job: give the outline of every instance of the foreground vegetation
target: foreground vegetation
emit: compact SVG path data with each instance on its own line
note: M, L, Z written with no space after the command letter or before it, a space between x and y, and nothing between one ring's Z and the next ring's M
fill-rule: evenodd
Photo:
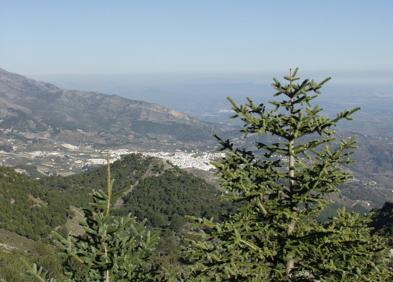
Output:
M241 119L243 123L242 133L245 139L250 135L271 135L279 141L272 143L262 143L257 140L254 148L238 148L228 140L220 140L223 149L227 151L226 157L220 162L216 164L224 189L228 190L231 201L240 203L238 210L221 223L206 219L197 219L196 239L191 241L190 262L195 264L191 277L200 281L389 281L392 277L392 272L388 270L388 251L386 239L374 234L369 226L370 218L342 209L333 217L324 222L319 221L320 214L328 205L327 195L339 192L338 186L352 177L341 166L350 163L355 143L352 139L342 140L336 144L334 128L339 121L345 119L349 120L358 109L353 109L342 112L332 119L321 115L322 109L313 103L327 79L319 83L307 79L298 83L297 69L285 77L285 84L274 79L273 87L279 100L270 101L268 105L254 103L251 99L244 105L238 106L231 100L236 117Z

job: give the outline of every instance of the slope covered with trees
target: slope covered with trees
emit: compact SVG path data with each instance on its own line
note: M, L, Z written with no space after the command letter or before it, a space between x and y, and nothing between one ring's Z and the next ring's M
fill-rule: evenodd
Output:
M112 212L115 217L125 216L129 213L140 221L147 219L147 228L161 235L158 247L154 254L157 260L167 264L169 260L175 261L179 258L180 248L179 243L187 215L217 217L227 208L219 199L220 191L202 179L173 166L158 159L136 155L129 155L111 165L113 182ZM71 220L74 214L69 208L71 204L79 210L89 206L92 191L101 189L107 185L107 171L105 166L100 166L79 174L66 177L57 176L47 177L36 180L28 176L16 172L11 168L0 167L1 207L1 228L13 231L23 236L39 240L45 240L41 248L43 259L39 259L39 251L35 248L30 249L23 247L7 250L0 246L0 260L4 257L12 258L7 265L0 264L0 273L4 273L0 278L18 277L18 281L32 281L19 273L27 269L22 265L22 259L31 263L35 261L50 272L59 274L51 277L61 278L59 271L61 262L53 257L54 249L49 244L48 235L57 228L60 234L66 234L70 231L66 222ZM9 242L0 234L0 242L11 248L15 247L15 242Z
M174 230L179 230L186 221L184 217L189 215L219 218L229 207L219 200L221 192L211 185L190 173L187 173L177 168L173 168L165 171L161 175L147 178L142 180L124 199L124 207L121 212L126 213L130 212L142 220L146 218L153 227L168 227Z
M130 154L111 164L112 176L114 180L113 189L114 196L113 200L115 205L112 211L119 216L131 213L141 220L147 219L149 224L153 227L175 228L172 224L172 220L175 219L177 229L181 226L180 222L185 222L184 217L188 215L213 217L218 218L228 207L218 199L221 192L215 187L199 177L158 159L137 154ZM70 197L73 205L79 207L87 206L90 198L89 194L93 190L104 186L106 182L106 166L100 166L83 173L65 177L59 176L47 177L40 180L41 184L56 190L61 190Z
M92 190L104 187L106 182L106 170L105 166L97 166L99 167L94 167L85 172L65 177L63 176L57 176L45 177L40 180L40 183L45 186L58 190L64 191L72 197L72 202L74 206L86 206L89 200L89 194ZM114 180L115 180L113 189L114 193L118 194L127 189L141 178L149 170L158 170L162 167L162 163L160 160L148 157L144 157L139 154L132 154L123 157L122 160L114 162L111 166Z
M65 223L68 215L69 198L67 194L62 192L47 188L41 185L36 181L25 175L17 173L12 168L0 167L0 228L12 231L32 239L38 239L47 236L52 229Z

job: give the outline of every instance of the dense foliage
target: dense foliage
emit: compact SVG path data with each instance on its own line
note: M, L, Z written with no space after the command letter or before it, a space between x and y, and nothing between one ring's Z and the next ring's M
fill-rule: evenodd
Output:
M153 227L168 227L178 232L185 222L185 216L190 215L211 218L219 218L229 207L225 206L225 203L219 200L220 191L210 184L190 173L185 172L176 168L165 170L161 175L147 178L142 180L124 199L124 206L122 212L131 213L141 220L146 218Z
M386 243L382 238L372 235L368 219L343 209L334 217L322 224L318 219L321 212L328 204L327 195L339 191L338 186L348 180L351 176L341 168L350 162L354 141L350 139L335 142L335 133L333 129L340 120L349 119L357 109L345 111L332 118L321 115L322 108L311 105L314 99L318 97L320 88L328 79L319 83L307 79L299 83L296 70L285 77L286 84L274 79L273 86L280 100L270 101L268 105L254 103L250 98L245 105L239 106L231 100L236 118L240 118L243 123L242 131L244 139L251 135L255 140L255 147L250 149L237 147L228 140L221 140L222 147L227 153L225 158L216 164L223 186L229 193L229 200L241 204L239 208L223 222L219 223L206 219L197 219L196 239L190 241L193 247L189 255L191 262L195 264L193 278L199 281L388 281L392 276L388 271L386 258L387 254ZM279 141L271 142L261 142L255 136L272 136Z
M46 237L54 227L59 226L65 223L68 215L69 200L68 196L63 193L42 186L36 181L25 175L19 174L10 168L0 167L0 227L12 231L29 238L37 239Z
M393 203L391 202L386 202L381 209L377 210L373 212L373 220L372 225L375 229L377 233L386 237L389 239L390 246L393 248Z

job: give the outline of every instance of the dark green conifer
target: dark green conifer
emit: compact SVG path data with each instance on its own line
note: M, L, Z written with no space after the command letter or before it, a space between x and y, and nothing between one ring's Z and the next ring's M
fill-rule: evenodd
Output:
M318 217L329 202L327 197L330 193L339 192L338 186L352 177L342 167L348 164L356 142L352 138L336 141L334 128L340 120L350 120L352 115L358 108L344 111L331 118L321 115L322 109L317 105L312 105L314 99L319 96L321 88L329 79L318 83L307 79L299 83L296 69L284 77L286 84L274 79L273 87L276 91L275 95L278 99L265 104L256 104L250 98L245 105L238 106L233 100L229 99L235 113L234 118L239 118L243 123L242 133L245 141L251 140L255 146L251 148L243 148L235 145L228 140L219 140L226 155L224 159L216 163L222 186L227 192L228 198L238 206L237 210L220 223L206 219L196 219L195 239L191 242L190 261L195 264L192 277L196 281L388 281L389 273L386 266L387 249L382 239L371 234L367 218L341 209L335 217L324 223L318 222Z

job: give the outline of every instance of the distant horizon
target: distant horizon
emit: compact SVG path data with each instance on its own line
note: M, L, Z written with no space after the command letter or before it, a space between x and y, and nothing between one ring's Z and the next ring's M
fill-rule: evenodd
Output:
M270 84L274 76L279 79L288 73L288 69L281 71L267 71L231 72L142 72L103 74L38 74L26 75L29 77L40 80L58 82L67 81L84 82L98 80L97 82L102 83L106 81L122 82L126 81L130 84L142 85L146 83L161 84L198 83L202 84L215 83L245 83ZM328 77L332 78L331 83L336 84L357 83L361 84L366 83L380 83L393 85L393 70L357 71L341 71L337 72L321 71L305 71L300 68L299 73L300 78L321 79Z
M139 71L117 72L91 72L87 73L69 72L56 72L52 73L48 72L32 72L20 73L21 74L27 76L88 76L116 76L139 75L178 75L176 74L185 75L201 75L205 76L216 75L230 75L234 74L238 75L252 75L259 74L268 75L280 73L285 74L291 69L299 68L299 73L316 74L327 74L332 73L349 76L358 74L365 75L393 75L393 67L389 69L356 69L352 70L318 69L305 69L295 66L289 66L286 68L281 69L255 70L216 70L212 71L208 70L204 71L197 71L187 70L183 71L179 70L175 71L152 71ZM10 72L18 73L20 72L14 71L0 65L0 67Z
M161 78L165 79L166 78L172 79L177 76L180 80L187 78L192 80L204 78L209 80L216 79L219 81L222 79L226 81L233 78L235 82L244 79L266 79L279 78L287 74L290 69L298 68L300 77L316 78L327 77L337 78L341 80L350 79L369 79L378 78L393 83L393 69L357 70L307 70L297 67L290 67L286 69L273 71L274 70L246 71L183 71L156 71L112 73L21 73L0 65L0 68L8 72L14 73L34 79L42 80L54 78L58 79L65 78L75 78L79 79L94 78L107 78L105 79L118 78L141 77L150 79Z
M106 94L122 96L128 98L143 100L155 103L165 104L170 107L172 103L162 100L163 97L177 99L177 95L181 92L185 95L192 93L195 95L199 90L201 95L206 95L206 91L210 92L210 95L215 96L224 91L228 91L233 94L234 89L239 90L239 93L249 93L245 89L265 86L269 86L274 78L280 79L287 74L288 70L284 72L187 72L183 73L171 72L155 72L112 74L60 74L32 75L20 73L15 73L31 79L53 84L63 89L89 91L98 92ZM299 77L302 79L313 79L317 81L328 77L332 78L328 86L334 86L350 87L354 90L363 92L365 90L375 93L382 91L383 95L393 96L393 71L342 71L334 73L330 73L322 71L316 72L309 72L299 69ZM13 73L13 71L0 66L0 69Z

